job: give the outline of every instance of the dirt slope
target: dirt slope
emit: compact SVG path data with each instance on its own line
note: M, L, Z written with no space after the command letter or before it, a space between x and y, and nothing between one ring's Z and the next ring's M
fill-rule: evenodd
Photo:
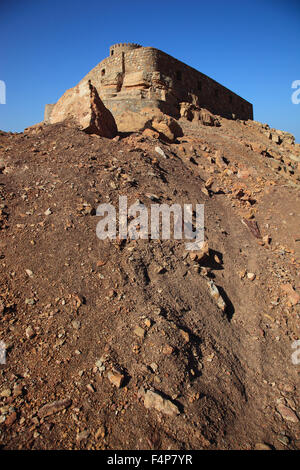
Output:
M250 449L264 445L278 449L300 449L298 381L300 366L292 363L292 342L299 339L300 205L297 165L290 155L300 150L273 144L258 125L221 119L221 128L207 127L182 121L185 135L178 143L167 144L140 134L109 140L60 125L42 126L22 134L0 134L1 245L0 338L7 346L7 364L0 367L0 443L4 449ZM118 207L118 195L127 195L130 205L138 199L148 207L153 203L205 203L205 234L210 255L200 261L192 260L182 240L100 241L96 236L97 217L94 212L99 203L110 202ZM150 390L165 398L161 411L145 407L145 395ZM209 283L212 279L227 306L224 313L210 294ZM49 410L43 405L66 399ZM154 149L158 146L165 152L165 158ZM172 402L177 411L167 415Z

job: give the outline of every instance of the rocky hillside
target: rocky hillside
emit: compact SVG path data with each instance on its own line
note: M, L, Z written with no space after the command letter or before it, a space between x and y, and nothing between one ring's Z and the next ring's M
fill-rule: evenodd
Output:
M292 136L256 122L230 121L218 117L213 119L185 109L172 136L172 121L155 118L141 131L108 139L62 123L35 126L20 134L0 133L1 244L0 249L0 338L7 347L7 364L0 366L0 446L8 449L300 449L300 403L297 391L300 367L292 361L292 343L300 338L300 233L300 145L294 144ZM118 207L118 195L127 195L129 204L138 200L149 207L151 203L204 203L206 251L199 255L186 251L183 240L99 240L96 235L96 207L107 201Z

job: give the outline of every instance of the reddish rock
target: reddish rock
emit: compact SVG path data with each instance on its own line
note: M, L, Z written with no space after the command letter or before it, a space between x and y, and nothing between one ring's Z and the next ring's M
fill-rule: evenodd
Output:
M16 412L12 412L6 419L5 421L5 425L8 427L9 427L17 420L17 416Z
M123 385L124 381L125 378L123 374L117 371L109 371L107 375L108 378L111 383L118 388L119 388Z
M193 104L186 102L182 102L180 105L180 115L190 121L200 121L203 125L210 126L215 126L219 127L220 123L217 117L215 116L209 111L207 109L201 108Z
M144 136L149 138L152 139L157 139L159 138L159 134L158 132L148 128L146 128L143 132L143 134Z
M297 423L300 421L295 413L295 412L288 407L283 404L279 404L277 408L279 412L283 418L284 419L293 423Z
M155 138L159 136L169 142L172 142L183 135L183 131L177 121L173 118L164 114L155 108L144 108L140 113L136 112L128 111L116 116L117 125L120 132L138 132L142 131L146 135Z
M70 399L64 399L62 400L53 402L45 405L38 411L38 415L40 418L44 418L60 411L68 407L72 404L72 400Z
M104 105L100 98L96 89L89 80L79 84L73 88L66 91L53 108L49 121L51 124L65 121L76 125L89 134L96 134L103 137L110 138L114 138L117 134L117 126L114 118L112 114Z
M282 290L287 294L288 298L292 305L295 305L300 302L300 295L296 292L291 284L282 284L281 287Z
M262 238L259 227L256 221L254 220L248 220L244 218L243 217L242 221L249 229L252 234L255 238L261 239Z
M163 398L159 393L149 390L147 390L145 394L144 401L144 405L147 409L152 408L156 409L156 410L161 412L170 416L175 416L179 414L180 412L177 406L167 398Z

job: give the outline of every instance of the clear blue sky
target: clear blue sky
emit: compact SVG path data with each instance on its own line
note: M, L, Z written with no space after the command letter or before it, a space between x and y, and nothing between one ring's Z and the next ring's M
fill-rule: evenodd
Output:
M254 104L254 119L267 123L272 127L292 132L300 143L300 105L292 104L291 97L293 91L291 85L294 80L300 80L300 0L172 0L131 1L71 0L0 0L0 38L1 50L0 79L6 82L6 105L0 104L0 129L18 131L43 119L44 104L54 102L69 88L75 85L88 71L109 54L109 45L120 42L135 42L160 49L201 71Z

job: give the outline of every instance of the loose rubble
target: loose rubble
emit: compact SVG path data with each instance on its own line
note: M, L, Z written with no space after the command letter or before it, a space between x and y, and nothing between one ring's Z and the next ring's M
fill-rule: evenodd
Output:
M172 120L153 118L149 126L132 133L104 137L90 128L92 115L89 111L87 124L69 122L34 126L19 134L0 132L0 277L0 342L6 363L0 365L0 446L4 449L168 449L300 449L298 384L299 378L298 352L300 303L299 180L300 147L290 135L271 129L265 124L224 118L182 105L182 116L176 122L180 127L171 132ZM157 204L204 204L205 214L204 244L200 250L188 251L184 240L130 239L99 240L96 235L98 205L106 202L118 208L119 195L127 195L129 206L137 201L149 208ZM85 105L90 104L92 90L85 88Z

